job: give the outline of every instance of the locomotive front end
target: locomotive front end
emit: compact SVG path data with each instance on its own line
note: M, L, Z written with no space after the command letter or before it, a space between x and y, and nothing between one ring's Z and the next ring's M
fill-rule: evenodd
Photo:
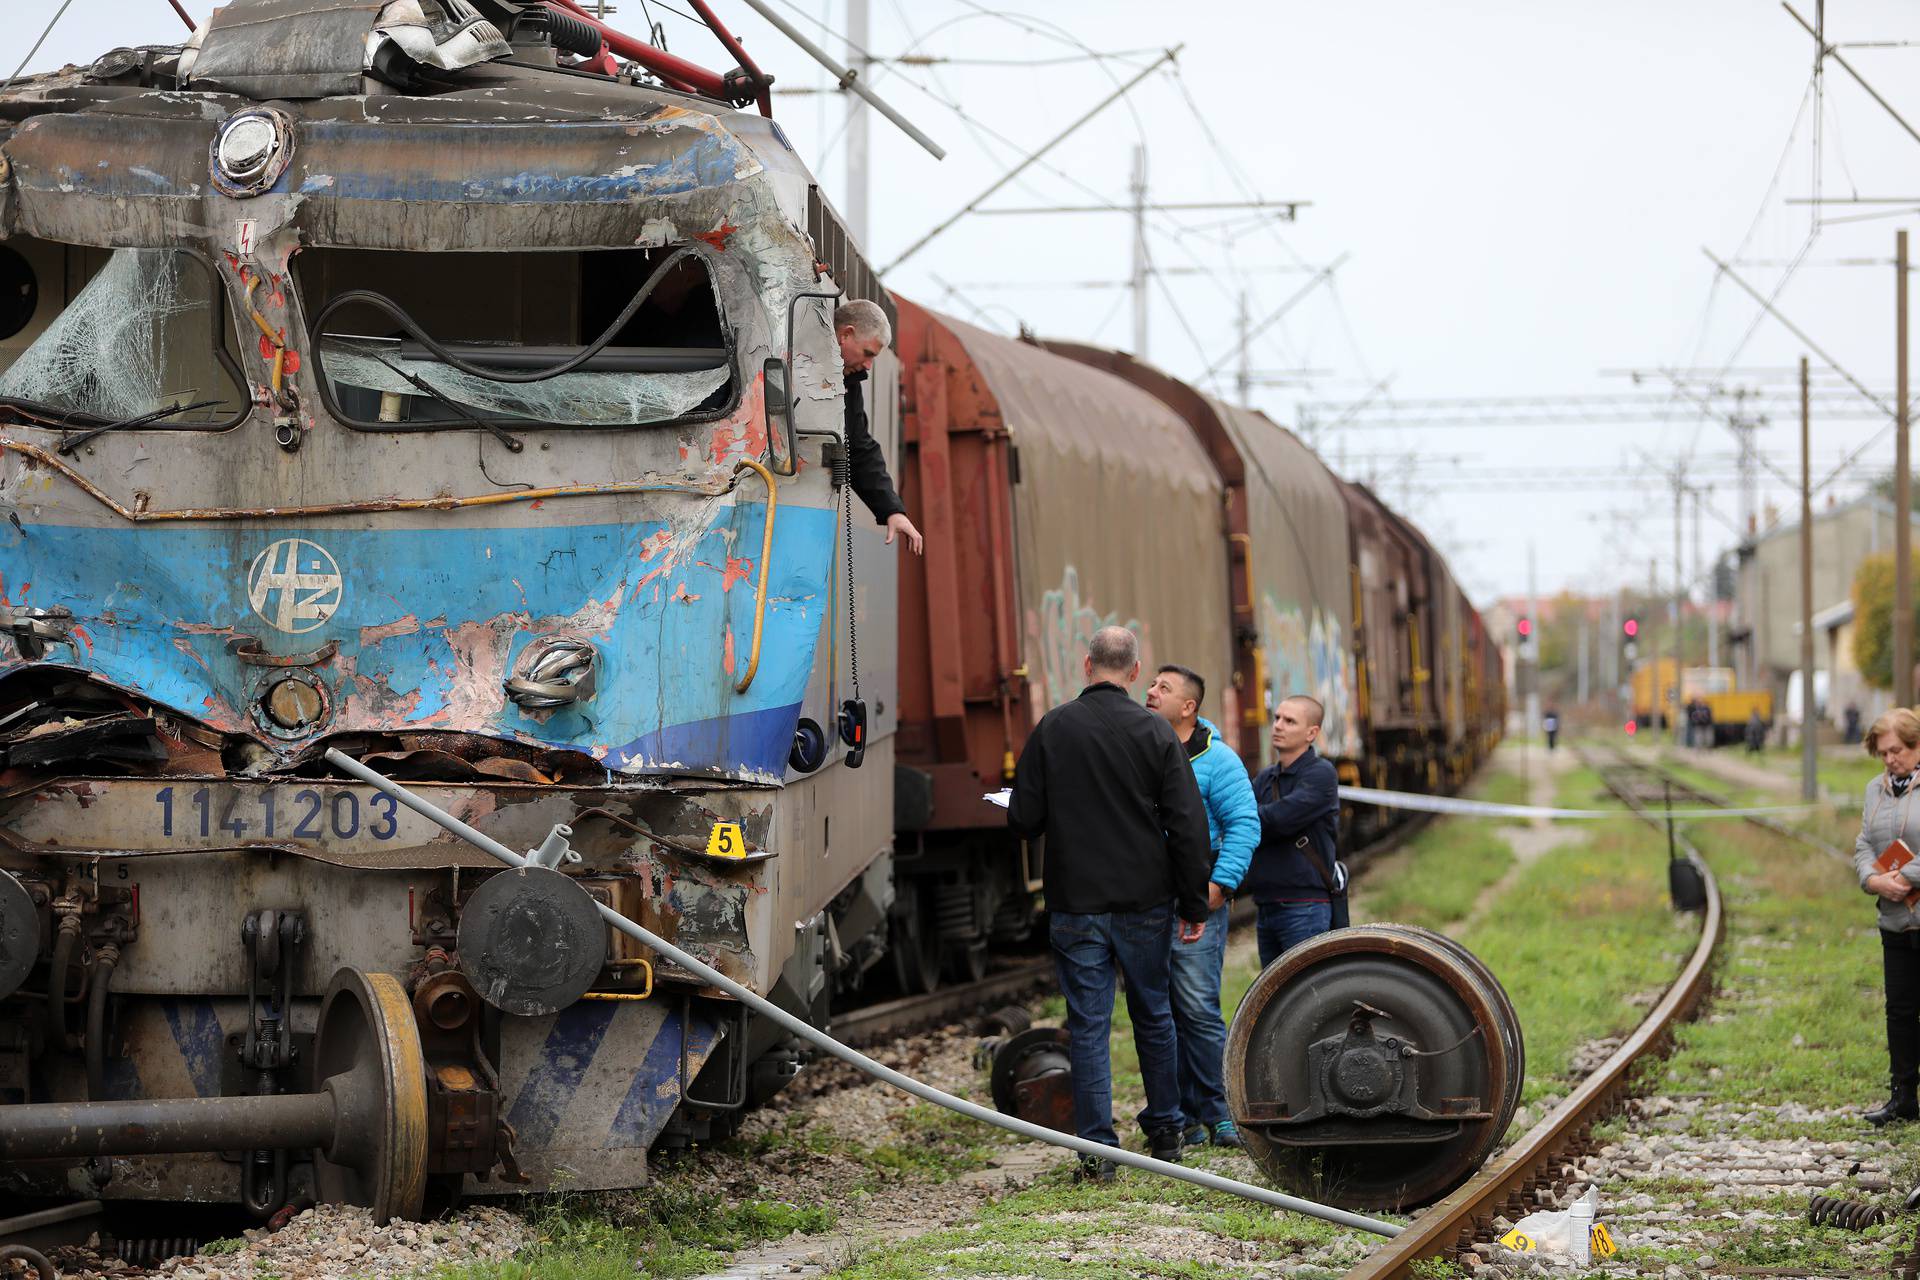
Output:
M891 740L868 742L864 776L795 743L836 720L847 637L840 498L821 453L839 447L842 383L830 316L839 289L816 265L822 203L775 125L710 103L563 69L456 3L424 25L417 6L359 7L243 0L223 8L184 51L124 51L0 96L0 277L27 299L0 323L0 874L0 1182L10 1193L242 1201L262 1216L306 1198L342 1199L413 1215L434 1186L613 1187L644 1181L650 1146L701 1139L796 1071L799 1057L730 1001L608 931L580 903L603 902L797 1013L822 1016L831 981L876 959L887 906ZM530 850L558 832L581 857L552 879L511 872L323 760L329 747L362 761L505 845Z

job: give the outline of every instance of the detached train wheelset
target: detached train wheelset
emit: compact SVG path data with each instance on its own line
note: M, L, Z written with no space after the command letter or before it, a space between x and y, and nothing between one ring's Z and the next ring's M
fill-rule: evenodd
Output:
M1457 942L1423 929L1393 924L1332 930L1288 951L1259 975L1236 1012L1229 1030L1225 1067L1229 1107L1253 1159L1277 1187L1346 1210L1404 1211L1434 1202L1467 1181L1493 1152L1514 1115L1525 1073L1523 1036L1511 1003L1489 969Z

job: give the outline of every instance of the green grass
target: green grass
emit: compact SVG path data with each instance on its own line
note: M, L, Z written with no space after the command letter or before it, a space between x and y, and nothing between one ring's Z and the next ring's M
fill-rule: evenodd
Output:
M1342 1233L1316 1220L1263 1210L1234 1197L1123 1170L1114 1184L1099 1186L1074 1185L1065 1173L1056 1171L984 1205L972 1222L868 1250L829 1273L847 1280L913 1280L931 1274L1044 1277L1048 1280L1115 1280L1135 1276L1226 1280L1269 1270L1272 1260L1290 1258L1339 1238ZM1244 1262L1199 1262L1187 1256L1184 1242L1205 1237L1243 1242ZM1131 1241L1144 1225L1161 1230L1173 1248L1149 1252Z
M752 1243L782 1237L794 1231L817 1234L833 1225L833 1213L824 1207L750 1201L729 1203L714 1195L689 1191L664 1181L639 1192L596 1195L555 1195L536 1203L529 1216L538 1239L511 1260L442 1268L434 1280L630 1280L637 1275L675 1279L714 1270L724 1263L726 1253Z
M1684 1030L1670 1072L1673 1090L1700 1092L1726 1103L1771 1104L1792 1100L1811 1106L1858 1104L1883 1086L1886 1067L1881 1025L1883 996L1873 904L1857 889L1852 870L1826 855L1738 823L1696 824L1690 833L1718 878L1731 918L1739 922L1717 980L1727 1018L1694 1023Z
M1857 744L1843 746L1823 743L1817 754L1816 779L1827 794L1858 800L1867 781L1884 767ZM1799 746L1768 747L1759 760L1764 766L1797 778L1803 765Z
M1515 861L1512 847L1499 832L1504 820L1467 818L1435 822L1410 840L1391 860L1389 874L1363 876L1355 886L1354 917L1440 929L1465 917L1485 890L1499 881Z
M1503 981L1524 1026L1529 1067L1523 1103L1565 1092L1572 1052L1584 1042L1629 1031L1645 1014L1643 997L1663 989L1698 939L1698 917L1676 915L1667 902L1665 835L1626 817L1567 824L1567 841L1518 872L1500 900L1462 929L1477 900L1513 867L1513 854L1492 820L1437 820L1390 863L1389 883L1359 885L1355 919L1392 917L1457 935ZM1789 1099L1818 1107L1870 1101L1884 1079L1879 972L1870 907L1839 863L1734 822L1701 823L1691 830L1718 875L1735 927L1718 977L1726 1019L1685 1025L1662 1088L1745 1110ZM1005 1189L960 1224L906 1238L887 1230L832 1262L831 1273L849 1280L905 1280L933 1274L1107 1280L1136 1276L1228 1280L1257 1275L1336 1276L1374 1244L1371 1239L1182 1184L1123 1170L1111 1186L1075 1186L1063 1162L1030 1183ZM658 1186L638 1195L555 1201L537 1218L541 1241L512 1262L445 1272L441 1280L624 1280L637 1274L679 1277L718 1267L725 1251L759 1240L831 1226L829 1211L778 1205L728 1205ZM875 1181L940 1181L986 1165L1005 1138L936 1108L914 1105L886 1142L870 1146L799 1117L753 1146L787 1145L859 1160ZM1815 1274L1862 1265L1858 1234L1806 1228L1804 1221L1746 1233L1735 1227L1711 1249L1728 1266L1800 1266ZM1724 1110L1687 1118L1697 1135L1846 1140L1861 1132L1850 1120L1735 1124ZM1145 1147L1132 1118L1143 1096L1125 1003L1117 1001L1113 1043L1115 1111L1124 1145ZM1613 1202L1643 1192L1696 1199L1702 1216L1722 1201L1700 1180L1617 1178L1603 1193ZM1612 807L1593 772L1574 767L1555 779L1555 803L1574 808ZM1234 1010L1258 974L1251 948L1238 946L1223 973L1223 1007ZM1689 1270L1700 1246L1627 1249L1620 1258L1657 1272L1669 1261ZM1493 770L1476 794L1508 803L1526 799L1525 781L1508 770ZM1191 1160L1228 1176L1261 1178L1240 1155L1202 1149ZM1727 1203L1804 1215L1803 1193ZM1920 1147L1893 1179L1902 1190L1920 1175ZM1438 1262L1417 1272L1433 1278L1465 1274ZM1599 1137L1626 1131L1627 1119L1603 1124ZM1064 1017L1058 996L1041 1013Z
M1585 1041L1624 1032L1637 1024L1645 1011L1626 1004L1626 996L1665 986L1697 938L1697 920L1672 913L1667 904L1665 842L1644 826L1623 818L1592 823L1585 839L1555 850L1526 868L1500 902L1459 939L1488 965L1508 992L1524 1029L1529 1073L1522 1102L1565 1090L1572 1051Z

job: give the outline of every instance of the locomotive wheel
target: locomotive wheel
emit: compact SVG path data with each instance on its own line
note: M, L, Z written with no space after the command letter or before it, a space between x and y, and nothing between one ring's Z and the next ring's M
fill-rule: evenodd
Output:
M1524 1074L1524 1051L1519 1024L1505 993L1484 965L1454 941L1421 929L1378 924L1328 932L1287 952L1259 975L1233 1017L1224 1061L1228 1102L1251 1156L1274 1183L1297 1194L1347 1209L1401 1211L1431 1203L1465 1182L1490 1155L1512 1119ZM1359 1010L1383 1046L1395 1041L1415 1051L1395 1059L1413 1078L1420 1104L1433 1112L1463 1110L1463 1119L1420 1126L1392 1113L1362 1117L1348 1111L1317 1120L1283 1122L1276 1113L1297 1117L1334 1089L1380 1088L1366 1060L1351 1077L1311 1079L1308 1046L1342 1036ZM1368 1135L1388 1126L1432 1134L1428 1141ZM1344 1105L1364 1110L1351 1093Z
M393 1218L420 1218L426 1189L427 1133L427 1097L424 1058L410 1002L402 985L390 975L343 968L336 974L324 997L312 1050L315 1078L324 1081L343 1076L352 1082L331 1089L343 1114L333 1148L315 1153L315 1179L319 1200L368 1208L379 1225Z

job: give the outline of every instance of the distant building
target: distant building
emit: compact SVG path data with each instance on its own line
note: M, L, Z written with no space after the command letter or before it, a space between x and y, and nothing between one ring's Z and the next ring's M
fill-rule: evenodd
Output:
M1867 688L1852 660L1852 584L1857 567L1868 555L1893 549L1896 514L1892 503L1875 496L1866 496L1816 512L1813 523L1813 600L1816 684L1825 686L1825 719L1838 725L1849 700L1858 706L1866 723L1892 704L1890 692ZM1742 633L1736 665L1742 683L1772 687L1779 707L1786 709L1788 685L1800 662L1800 557L1798 522L1774 527L1741 548L1734 610L1736 631ZM1909 514L1915 528L1920 528L1920 516Z

